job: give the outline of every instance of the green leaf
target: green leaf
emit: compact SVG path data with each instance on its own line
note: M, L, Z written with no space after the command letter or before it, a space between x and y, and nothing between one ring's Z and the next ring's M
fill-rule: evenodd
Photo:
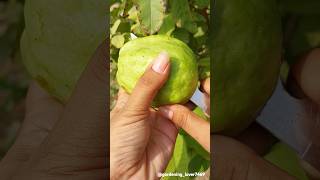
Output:
M187 144L187 147L193 150L194 150L195 153L199 155L204 159L210 161L210 155L196 140L184 131L182 130L181 129L181 134L184 135L184 138Z
M135 21L139 20L138 19L138 11L136 7L137 6L133 6L128 12L128 19Z
M124 45L125 39L123 35L117 35L113 37L112 36L111 43L111 44L117 48L120 48Z
M208 119L207 117L203 111L200 107L196 107L193 111L195 114L201 118L209 121L209 117Z
M193 17L194 21L199 22L206 22L206 18L202 15L197 12L192 11L191 13Z
M190 39L190 35L188 31L184 29L180 28L176 29L173 33L172 36L188 44Z
M210 0L194 0L194 2L197 7L197 8L202 9L208 7L210 4Z
M117 32L122 33L129 33L130 31L130 23L127 21L122 21L119 26L117 30Z
M116 3L120 3L122 1L120 0L111 0L111 4Z
M166 7L165 0L137 0L138 4L139 13L138 16L142 27L146 34L153 34L157 32L160 28L163 22L163 21L165 14Z
M111 61L115 63L117 62L119 54L119 49L115 48L110 48L110 53Z
M192 149L192 148L188 147L188 143L184 135L180 132L177 137L174 151L173 156L169 163L165 172L167 173L171 172L172 173L179 172L177 173L182 173L183 176L185 172L189 173L193 173L207 170L211 162L203 158ZM176 180L181 179L181 177L164 177L163 180ZM188 179L192 179L195 177L184 177L183 179L190 180Z
M120 18L119 20L118 18L114 23L111 29L110 30L110 34L113 35L116 33L119 26L121 22Z
M172 14L168 14L164 19L164 21L158 33L159 34L171 35L171 34L175 29L175 22L173 16L172 18Z
M189 164L188 170L191 172L203 172L207 170L210 165L210 160L206 161L204 161L202 157L199 155L195 155L191 160Z
M184 172L188 169L188 165L191 159L191 158L188 153L187 148L186 142L184 140L182 135L178 134L176 141L174 152L171 160L170 160L165 172L167 173L180 172ZM171 180L178 179L178 176L177 178L173 177L164 177L161 179L166 180Z
M264 160L265 159L289 174L293 176L299 180L307 180L309 179L306 174L300 163L299 157L295 151L287 145L283 143L279 142L273 146L268 154L264 156Z
M119 3L113 3L115 4L111 4L110 9L110 23L113 24L122 16L124 9L124 5Z
M196 33L192 36L196 38L198 37L202 37L201 36L205 35L205 32L203 28L202 27L198 27Z
M187 29L189 32L194 33L196 32L197 28L197 26L195 22L194 21L189 4L188 0L170 0L171 12L176 21L177 28L178 27Z
M135 35L140 36L144 36L145 35L144 31L143 31L141 26L139 22L131 26L131 30Z
M208 77L210 77L210 57L207 57L200 59L198 63L199 67L199 78L200 80L204 79Z

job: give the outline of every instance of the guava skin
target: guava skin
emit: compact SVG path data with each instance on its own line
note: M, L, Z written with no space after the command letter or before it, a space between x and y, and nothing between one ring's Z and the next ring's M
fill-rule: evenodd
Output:
M23 62L31 76L38 81L38 83L52 95L63 103L67 102L80 76L97 47L101 44L106 37L106 31L108 23L108 18L105 13L109 3L104 0L89 1L85 0L75 0L71 1L59 0L28 0L25 2L24 13L26 26L21 41L21 50Z
M211 41L212 49L212 67L213 77L211 78L213 87L212 102L211 111L212 115L211 132L231 135L235 135L248 126L256 117L259 111L263 106L271 95L276 84L280 68L282 36L280 14L275 0L252 0L248 1L242 0L218 0L215 5L215 10L212 16L213 18L212 37Z
M198 68L197 61L193 52L186 44L179 40L172 37L160 35L154 35L136 39L128 42L120 49L118 63L117 80L120 86L126 90L126 92L131 93L138 80L143 74L150 63L162 52L167 52L170 57L170 73L168 79L156 96L153 102L153 106L158 106L178 103L183 104L187 102L193 94L198 84Z

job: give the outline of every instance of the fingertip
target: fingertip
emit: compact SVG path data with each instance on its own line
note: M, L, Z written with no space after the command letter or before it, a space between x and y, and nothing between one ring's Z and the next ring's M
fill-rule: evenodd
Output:
M201 82L200 90L203 92L204 92L210 95L210 78L207 78L202 81Z
M136 84L130 96L128 103L128 108L131 109L145 109L149 108L152 101L154 97L155 97L159 90L165 83L169 76L170 64L169 58L165 53L161 53L147 68L144 73L139 79Z
M157 73L161 74L165 74L167 71L165 70L167 70L170 63L170 58L168 54L169 53L163 52L162 51L154 61L153 60L152 66L152 70L156 72Z

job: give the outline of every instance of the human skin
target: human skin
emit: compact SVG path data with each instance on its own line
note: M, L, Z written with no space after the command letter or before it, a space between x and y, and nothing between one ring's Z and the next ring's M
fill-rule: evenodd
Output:
M115 107L111 112L110 133L110 179L158 179L157 174L164 171L172 155L175 142L178 131L175 125L169 120L165 118L155 110L151 108L152 100L168 78L170 67L169 58L167 54L162 53L150 64L143 75L138 81L130 96L120 89L118 100Z
M189 109L182 105L174 104L176 105L169 105L160 107L159 110L162 115L171 120L179 127L183 129L197 141L198 141L201 146L207 151L210 152L210 125L209 121L207 121L201 118L195 114ZM201 84L201 90L203 91L207 108L206 114L210 115L210 80L209 78L204 80L203 80Z
M111 113L111 122L110 165L111 179L158 179L157 175L159 172L163 173L168 163L171 158L176 138L178 131L177 126L182 127L191 135L195 135L195 129L188 126L190 120L192 120L194 125L205 130L201 135L204 139L199 139L200 135L193 136L209 151L209 139L210 127L208 122L203 120L197 116L185 105L179 105L163 106L157 111L151 108L151 103L156 94L165 82L168 77L170 66L168 54L161 54L149 66L136 85L131 95L126 94L123 90L120 90L118 100L115 107ZM161 64L167 68L161 68ZM159 71L160 68L165 71Z
M65 180L74 179L78 180L97 179L103 179L107 176L108 168L107 164L108 150L107 135L108 131L107 127L108 111L107 101L108 93L108 85L109 81L108 76L109 71L106 59L107 55L107 42L103 42L93 56L77 84L72 96L67 104L63 105L49 95L35 83L31 83L26 100L26 114L20 131L13 145L1 161L0 166L0 175L1 179L24 180L39 180L43 179L54 180Z

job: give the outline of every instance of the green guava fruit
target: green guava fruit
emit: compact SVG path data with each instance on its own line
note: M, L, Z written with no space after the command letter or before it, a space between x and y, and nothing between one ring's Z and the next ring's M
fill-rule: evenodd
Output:
M172 37L161 35L153 35L132 40L127 43L120 49L118 63L117 80L120 86L124 88L129 93L131 93L137 82L144 72L149 64L162 52L167 52L170 57L170 73L168 79L164 85L159 91L153 101L153 106L159 106L169 104L174 104L179 103L183 104L187 102L193 94L198 85L198 65L194 54L190 48L186 44L179 40Z
M273 146L268 154L264 156L264 160L265 159L276 166L285 171L299 180L308 180L308 178L303 168L300 163L300 161L295 151L293 150L285 144L281 142L277 143Z
M258 113L272 93L278 77L280 66L282 38L281 23L280 14L275 0L252 0L248 1L242 0L220 0L215 2L214 10L212 15L213 19L211 43L212 47L212 83L213 88L211 112L212 116L211 131L218 133L234 135L245 128L254 120Z
M106 15L106 9L108 5L107 1L103 0L88 1L86 0L27 0L25 3L24 13L25 19L25 29L21 41L21 50L23 61L28 71L34 79L51 94L62 102L66 102L70 96L80 75L84 69L93 53L99 45L106 37L106 31L108 23L108 18Z

